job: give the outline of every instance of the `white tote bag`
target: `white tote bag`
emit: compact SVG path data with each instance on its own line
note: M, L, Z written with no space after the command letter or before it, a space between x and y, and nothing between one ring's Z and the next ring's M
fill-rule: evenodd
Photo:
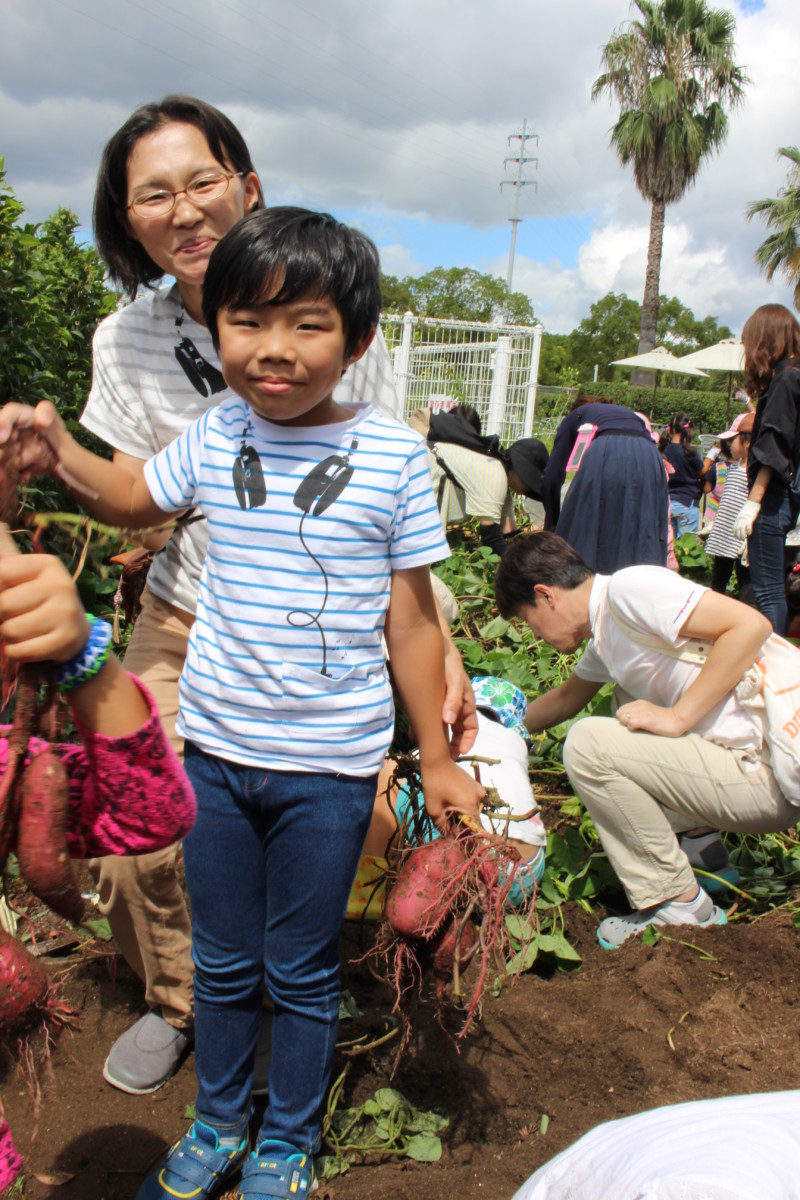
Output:
M736 697L742 705L760 717L771 769L782 792L789 802L800 807L800 650L782 637L773 633L765 641L752 665L735 688ZM711 648L710 644L689 639L680 649L657 636L646 634L634 628L616 612L607 596L609 610L616 621L633 641L671 657L700 666L704 664Z

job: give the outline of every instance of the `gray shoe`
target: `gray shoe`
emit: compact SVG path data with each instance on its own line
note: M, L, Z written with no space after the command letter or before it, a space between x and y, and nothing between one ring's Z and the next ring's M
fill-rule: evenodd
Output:
M273 1013L265 1010L263 1014L257 1042L251 1091L252 1096L262 1096L268 1094L269 1072L271 1058Z
M112 1047L103 1068L103 1076L110 1085L129 1094L145 1094L157 1090L174 1074L191 1043L190 1035L168 1024L156 1010L149 1012L119 1037Z
M684 923L676 919L676 905L668 901L643 910L636 910L625 915L607 917L598 925L597 938L603 950L613 950L619 948L632 937L642 933L650 925L658 927L676 927L683 929L726 924L726 914L724 910L715 905L709 896L701 890L698 906L693 909L690 919Z

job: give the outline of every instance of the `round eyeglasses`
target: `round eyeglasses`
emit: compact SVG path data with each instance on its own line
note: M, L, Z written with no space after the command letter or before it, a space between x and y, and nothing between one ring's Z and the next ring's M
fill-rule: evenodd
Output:
M192 204L202 207L219 198L227 191L230 181L235 178L242 177L247 173L243 171L231 173L220 170L206 173L192 180L186 188L173 191L166 189L159 189L141 193L130 202L127 207L139 216L146 219L161 217L171 212L179 196L185 195Z

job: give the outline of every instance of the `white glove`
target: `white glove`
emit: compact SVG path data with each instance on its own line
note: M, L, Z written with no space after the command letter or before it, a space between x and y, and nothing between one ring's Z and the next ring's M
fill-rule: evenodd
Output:
M711 463L715 462L719 455L721 451L720 446L713 446L707 453L705 456L706 460L710 461Z
M733 537L739 540L745 540L751 535L755 521L760 511L761 504L747 499L739 512L733 527Z

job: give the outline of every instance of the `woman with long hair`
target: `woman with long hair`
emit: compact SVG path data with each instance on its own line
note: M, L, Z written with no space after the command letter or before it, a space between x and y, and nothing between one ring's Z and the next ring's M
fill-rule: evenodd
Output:
M800 507L800 493L794 489L800 456L800 325L790 311L782 305L768 304L760 307L747 319L742 331L748 391L758 398L747 463L748 497L737 518L733 534L740 539L747 538L751 581L759 607L779 634L787 633L789 616L784 587L784 550L786 534L795 525Z

